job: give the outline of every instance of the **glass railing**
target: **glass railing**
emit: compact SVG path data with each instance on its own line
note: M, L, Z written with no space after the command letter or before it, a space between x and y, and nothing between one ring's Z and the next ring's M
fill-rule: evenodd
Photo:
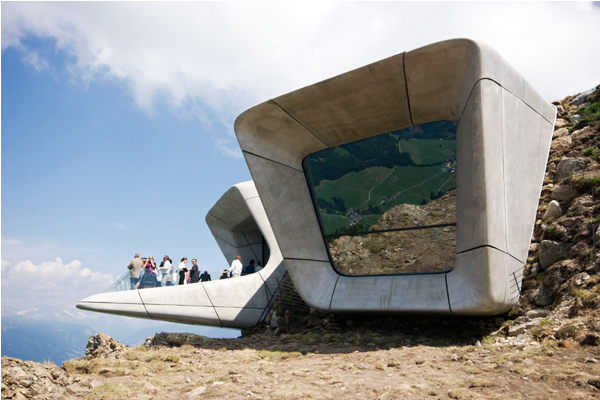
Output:
M131 290L131 286L129 276L129 272L125 272L122 276L107 289L106 288L105 292L115 292L120 291Z
M107 288L104 292L114 292L131 290L131 283L129 275L129 272L126 272L116 280L111 286ZM140 281L139 289L153 287L157 284L156 279L156 275L153 275L152 279L150 279L146 282L144 282L145 269L140 270L140 276L139 283ZM157 287L161 287L159 281ZM177 279L175 286L176 286L178 281Z

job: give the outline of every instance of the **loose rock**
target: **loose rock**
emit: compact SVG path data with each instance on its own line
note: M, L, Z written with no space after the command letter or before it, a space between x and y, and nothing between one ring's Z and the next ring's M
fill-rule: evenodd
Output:
M554 131L553 135L555 138L559 138L565 136L567 136L569 133L567 128L564 128L562 127ZM563 119L562 121L564 121ZM565 123L566 125L566 122Z
M569 105L573 105L578 106L586 102L587 97L592 94L593 94L594 90L595 89L590 89L580 94L572 100L570 101Z
M58 399L66 397L69 393L73 394L72 388L76 390L67 373L56 365L46 363L46 365L31 361L25 361L9 357L2 357L1 365L2 375L2 398L23 399ZM87 391L84 387L82 391Z
M561 118L557 118L555 124L555 129L558 130L559 130L567 125L567 121ZM556 130L555 133L556 135ZM568 131L567 132L568 134Z
M554 200L556 200L562 203L569 203L577 196L577 192L572 186L568 185L557 185L552 192L551 197Z
M542 216L543 221L550 221L559 218L562 214L562 210L559 203L555 200L553 200L548 204L547 209L543 217Z
M568 150L572 145L573 141L571 137L572 136L562 136L553 140L551 144L551 150L554 151L558 151L560 152ZM562 131L562 128L561 130L558 131Z
M570 176L577 171L584 170L587 166L588 162L584 159L578 158L565 158L561 160L557 167L555 182L560 183L564 179Z
M535 302L538 306L546 306L552 304L555 298L555 294L553 290L546 285L542 284L538 290L534 298Z
M546 240L541 241L539 257L540 267L544 270L550 266L558 261L565 259L566 255L560 243L554 241Z
M97 333L97 334L89 337L88 342L86 346L85 353L88 358L94 358L98 357L109 358L119 358L130 347L120 343L116 340L105 334L101 333Z

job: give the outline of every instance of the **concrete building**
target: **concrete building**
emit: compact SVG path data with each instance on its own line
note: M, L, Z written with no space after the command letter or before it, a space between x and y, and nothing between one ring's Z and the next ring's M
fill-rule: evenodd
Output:
M505 312L519 300L522 279L549 152L556 112L529 84L492 49L479 42L459 38L405 52L262 103L244 112L236 120L235 131L254 181L232 186L209 212L205 219L229 263L238 254L245 259L269 256L265 268L258 273L236 279L172 287L104 293L84 298L76 307L87 310L177 322L243 328L256 324L265 314L286 268L298 292L308 305L327 312L430 313L466 315L493 315Z
M283 256L286 267L298 292L311 307L330 312L425 312L467 315L492 315L507 311L518 299L551 141L556 112L512 67L487 45L470 40L459 39L442 42L397 55L273 99L249 109L236 119L235 131ZM452 191L441 190L422 200L424 205L438 195L455 196L455 222L444 221L435 226L455 230L454 264L432 273L356 276L339 272L327 241L341 236L329 233L324 216L339 222L344 215L324 211L317 201L335 201L333 197L315 198L315 192L325 190L311 185L312 176L307 158L318 153L323 160L348 151L341 146L385 134L401 143L407 135L405 130L413 127L412 136L427 124L444 121L455 126L455 136L446 147L456 146L441 172L456 180ZM396 164L393 169L414 167L413 155L404 165ZM415 230L434 229L424 224L405 228ZM407 196L389 192L395 202ZM377 172L378 165L358 171ZM327 184L340 182L342 178L334 177ZM353 202L352 195L347 195L344 202ZM429 168L423 163L419 172Z
M120 291L114 291L93 295L80 301L77 305L78 309L142 318L184 323L235 328L247 328L256 324L264 317L277 288L285 272L280 250L253 183L249 181L235 185L226 192L207 214L206 221L229 264L236 255L241 255L243 261L247 263L251 259L264 261L264 268L258 272L235 279L216 280L185 285L134 290L125 287ZM124 282L128 283L128 278L124 276Z

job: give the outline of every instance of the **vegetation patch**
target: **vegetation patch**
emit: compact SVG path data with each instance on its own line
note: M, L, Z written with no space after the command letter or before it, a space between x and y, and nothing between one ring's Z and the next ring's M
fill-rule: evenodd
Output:
M600 102L597 100L586 106L580 107L576 112L582 117L578 123L572 127L571 131L577 130L582 128L582 127L586 126L591 122L596 121L600 121ZM598 96L598 89L595 94Z
M575 338L579 330L578 326L572 325L566 325L562 327L553 335L558 339L560 340L571 339Z

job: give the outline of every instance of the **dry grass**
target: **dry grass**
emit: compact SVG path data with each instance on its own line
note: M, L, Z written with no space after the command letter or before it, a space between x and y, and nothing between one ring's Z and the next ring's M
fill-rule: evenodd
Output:
M585 348L565 349L541 347L518 352L489 345L482 347L467 346L435 347L431 346L401 347L376 351L372 346L360 348L350 344L339 351L320 354L308 352L305 356L297 351L284 351L276 349L279 344L276 338L271 338L273 344L254 349L231 350L198 348L134 348L116 360L71 360L65 366L71 375L82 380L100 380L99 384L87 395L87 399L186 399L193 390L202 389L201 398L212 399L339 399L452 398L525 398L537 390L543 390L550 399L561 399L577 390L590 395L592 390L586 382L600 372L599 364L583 364L578 360Z

